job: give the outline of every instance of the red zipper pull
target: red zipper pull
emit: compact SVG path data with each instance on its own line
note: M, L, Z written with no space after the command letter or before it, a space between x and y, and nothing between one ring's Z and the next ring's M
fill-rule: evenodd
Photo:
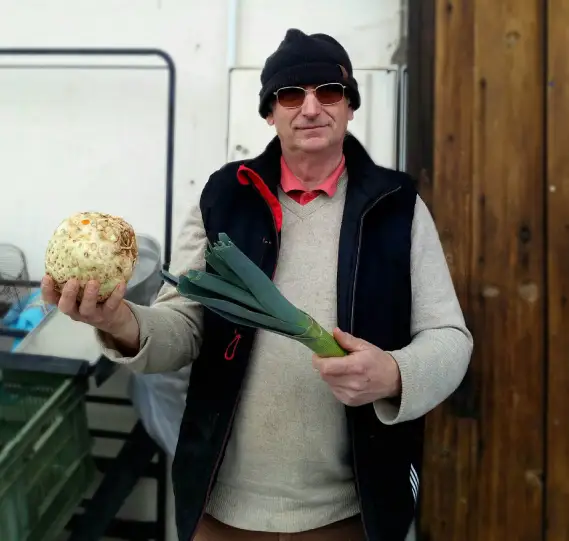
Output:
M236 350L238 344L241 338L241 336L236 330L235 332L235 336L232 340L228 345L225 352L224 358L227 360L233 360Z

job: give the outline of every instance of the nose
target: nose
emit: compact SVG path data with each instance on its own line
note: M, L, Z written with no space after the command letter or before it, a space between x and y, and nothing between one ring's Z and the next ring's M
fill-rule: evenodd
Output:
M313 92L309 91L306 96L302 108L302 114L307 117L315 117L319 115L321 111L321 105Z

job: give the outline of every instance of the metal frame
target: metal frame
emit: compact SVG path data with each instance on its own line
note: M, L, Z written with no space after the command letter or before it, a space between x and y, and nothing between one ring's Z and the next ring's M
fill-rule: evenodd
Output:
M398 91L397 124L398 128L397 139L397 170L407 172L407 149L408 95L408 67L405 65L400 68L398 75Z
M90 430L93 437L121 440L125 442L118 456L112 460L95 457L97 467L106 474L92 499L83 501L84 514L75 516L68 526L74 541L95 541L107 533L116 538L164 541L166 534L166 487L167 463L165 454L144 430L139 421L130 433ZM159 57L165 62L168 72L166 190L164 256L163 269L168 270L171 261L173 213L176 70L174 62L170 55L160 49L144 48L0 48L0 56L90 56L112 56ZM85 361L57 357L0 351L0 367L59 373L75 377L95 376L97 385L102 384L114 371L109 360L104 355L94 367ZM157 499L156 522L126 521L114 518L140 477L154 478L157 482ZM78 69L161 69L165 68L139 65L41 65L0 65L0 69L44 69L55 68ZM133 406L128 399L92 396L86 396L87 401L93 403L103 403L116 406ZM0 285L39 287L38 281L1 280ZM0 328L0 336L22 338L29 333ZM158 454L158 461L155 465L151 460Z
M172 240L172 218L174 179L174 152L175 130L176 80L176 69L175 64L171 56L161 49L145 48L0 48L0 56L86 56L90 57L101 56L119 57L124 56L147 57L159 57L165 62L168 73L169 81L167 109L167 142L166 175L165 233L164 246L164 268L168 270L171 258ZM132 65L107 65L55 66L55 68L84 69L165 69L134 64ZM16 66L4 65L0 69L33 69L54 67L49 65L35 66L16 65Z

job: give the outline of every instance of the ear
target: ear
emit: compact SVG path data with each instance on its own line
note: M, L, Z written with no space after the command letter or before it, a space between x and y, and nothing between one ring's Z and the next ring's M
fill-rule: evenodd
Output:
M353 111L352 107L348 107L348 120L351 121L353 120L354 116L354 109Z
M266 121L269 126L273 126L274 124L274 119L273 114L271 111L266 118Z

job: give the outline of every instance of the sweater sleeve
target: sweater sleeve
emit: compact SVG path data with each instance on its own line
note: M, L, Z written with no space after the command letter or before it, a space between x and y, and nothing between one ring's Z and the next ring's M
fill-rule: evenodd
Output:
M425 203L417 196L412 228L411 273L412 300L411 343L402 349L389 352L398 364L401 374L402 390L399 405L387 400L379 400L374 403L375 412L380 421L386 424L394 424L412 420L426 414L450 396L461 382L467 370L473 349L473 339L465 323L436 227L433 219Z
M157 373L177 370L193 361L197 357L201 345L202 323L202 306L179 295L173 286L164 283L152 307L142 306L126 301L138 322L140 330L140 348L137 354L131 357L123 356L111 336L95 329L96 337L102 347L102 353L113 361L126 365L135 372ZM197 204L191 208L179 234L170 265L170 272L176 276L185 273L190 269L205 270L205 252L207 240L199 205Z

